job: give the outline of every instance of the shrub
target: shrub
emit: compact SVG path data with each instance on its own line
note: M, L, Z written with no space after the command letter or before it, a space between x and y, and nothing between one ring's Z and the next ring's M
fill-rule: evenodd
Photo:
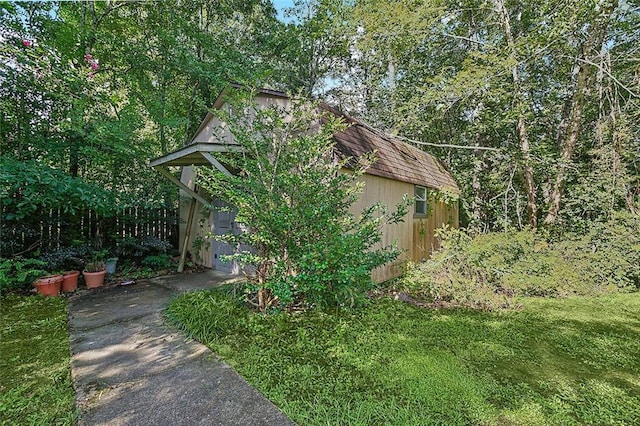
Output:
M47 272L45 269L46 263L36 259L26 259L18 256L10 259L6 258L0 258L0 294L7 291L19 289L27 287L39 276L45 275Z
M170 255L166 254L161 254L157 255L150 255L145 257L141 262L143 266L147 266L156 269L169 269L174 264L173 259Z
M530 296L566 296L572 294L588 294L593 291L588 282L584 281L571 264L569 260L564 258L540 236L526 230L501 233L491 233L479 236L472 241L469 248L470 260L484 269L490 278L492 285L497 291Z
M608 221L604 223L593 223L588 233L583 236L574 236L554 244L560 253L586 275L609 287L625 290L632 290L640 288L640 216L624 213L617 213Z
M21 162L14 158L2 157L0 161L0 197L3 201L4 213L4 219L8 221L20 221L26 219L40 211L51 209L60 209L64 212L74 213L84 208L88 208L103 214L111 213L114 202L110 199L111 194L100 187L77 178L70 177L61 170L55 169L36 161Z
M441 249L425 262L420 264L409 264L405 275L399 283L399 288L423 300L451 302L455 304L489 309L513 305L515 296L523 295L532 296L559 297L574 295L591 295L614 291L627 291L640 287L640 218L627 214L619 214L606 223L594 223L586 236L568 236L561 240L548 241L542 236L529 231L491 233L471 238L462 230L444 228L437 231L437 235L442 241Z
M64 247L44 253L40 256L39 260L45 262L47 269L52 271L59 270L81 270L84 264L84 260L90 258L93 254L94 250L90 246L82 245L83 246L69 247Z
M501 292L492 284L494 280L492 273L483 263L477 254L471 256L471 246L472 240L464 231L445 227L436 231L436 236L441 239L440 250L432 255L430 259L422 263L409 263L404 276L397 284L400 289L423 301L443 302L476 308L491 309L508 304L510 299L511 295L505 292Z
M253 247L255 251L240 251L226 258L251 266L256 273L247 290L250 301L263 311L275 307L332 305L337 306L352 306L362 300L371 282L371 270L395 258L400 253L395 246L375 247L381 240L380 227L385 223L398 223L407 212L407 203L402 203L389 213L383 205L372 206L357 217L348 211L362 190L357 181L374 159L370 155L348 161L334 161L334 133L346 125L334 116L321 116L307 105L294 105L289 114L276 108L255 109L243 102L235 110L247 112L241 117L223 116L242 151L236 154L227 154L223 160L230 168L242 172L228 176L214 168L201 170L198 184L238 210L236 221L246 226L249 230L238 235L213 235L235 247ZM342 167L349 167L352 173L340 173ZM319 119L324 121L322 126L316 125Z
M164 254L172 248L172 245L168 242L156 237L150 236L144 236L142 237L126 237L120 240L117 245L117 251L118 255L124 258L134 259L138 261L142 260L144 257Z

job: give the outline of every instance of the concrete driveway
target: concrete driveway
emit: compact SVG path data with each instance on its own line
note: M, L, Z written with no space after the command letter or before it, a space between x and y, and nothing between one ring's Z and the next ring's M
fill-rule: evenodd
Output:
M202 289L219 285L234 278L212 271L202 273L165 277L127 286L114 286L93 290L83 290L69 299L69 320L72 372L78 406L83 413L79 424L90 425L293 425L283 413L205 346L188 338L163 320L163 311L173 297L182 292Z

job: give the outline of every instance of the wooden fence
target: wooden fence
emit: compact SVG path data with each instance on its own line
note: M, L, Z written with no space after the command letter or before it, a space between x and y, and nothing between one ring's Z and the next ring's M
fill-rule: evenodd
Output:
M114 216L101 216L92 211L84 211L71 214L58 210L50 210L32 215L20 221L3 220L0 224L0 258L22 253L26 255L37 249L43 252L80 243L88 243L105 247L112 246L122 239L129 237L137 238L147 236L155 237L170 243L174 247L178 247L178 239L179 213L177 207L153 208L132 207L123 209L120 213ZM9 212L1 211L0 217L5 218Z

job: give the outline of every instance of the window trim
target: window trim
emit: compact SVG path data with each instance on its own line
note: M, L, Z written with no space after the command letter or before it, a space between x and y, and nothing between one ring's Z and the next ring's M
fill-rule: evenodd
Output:
M418 185L414 185L414 217L426 217L428 213L428 189L426 186ZM420 189L422 193L423 191L424 196L420 196L418 193ZM425 208L418 210L419 204Z

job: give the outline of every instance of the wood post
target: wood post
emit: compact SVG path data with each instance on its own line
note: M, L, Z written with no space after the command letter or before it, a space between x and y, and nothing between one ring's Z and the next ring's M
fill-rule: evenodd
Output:
M180 259L179 264L177 270L178 273L182 273L184 269L184 265L187 251L188 243L190 238L193 222L195 212L196 202L197 202L195 198L191 198L188 218L186 226L185 235Z

